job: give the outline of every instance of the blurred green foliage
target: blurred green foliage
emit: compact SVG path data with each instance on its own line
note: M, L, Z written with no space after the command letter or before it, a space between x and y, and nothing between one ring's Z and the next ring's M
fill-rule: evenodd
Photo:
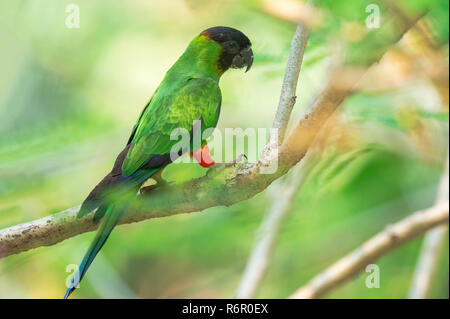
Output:
M177 59L193 36L209 26L228 25L243 30L252 40L255 56L254 68L247 75L234 70L222 78L223 104L219 129L238 127L270 127L278 101L285 65L295 24L265 12L264 1L198 1L194 0L154 1L63 1L21 1L0 2L0 40L2 44L0 82L0 228L6 227L38 218L78 204L110 168L116 156L124 145L137 116L172 63ZM416 74L391 87L389 79L396 77L395 70L381 77L371 74L366 85L345 102L338 115L327 145L307 182L296 197L293 210L283 228L270 266L257 297L284 298L320 271L387 225L433 203L448 141L448 113L442 110L440 98L428 79ZM134 298L233 297L250 251L255 232L267 208L269 199L264 191L250 200L227 207L210 208L205 212L147 221L117 228L74 296L86 298L107 297ZM0 298L61 298L64 292L68 264L78 263L93 236L89 232L50 247L44 247L0 260ZM381 6L382 22L386 11L385 2L352 1L321 1L322 23L311 34L299 82L298 99L292 122L306 109L326 79L334 42L347 34L345 30L364 30L367 3L377 3ZM366 289L364 272L326 297L349 298L406 298L421 242L419 238L376 261L381 270L381 288ZM429 6L429 21L442 51L448 52L448 1L403 1L399 4L408 14ZM193 164L178 164L167 169L163 175L167 180L180 181L204 174L205 170ZM448 298L448 238L433 291L433 297ZM80 6L80 29L65 28L66 7L70 2ZM356 53L362 58L371 53L361 50Z

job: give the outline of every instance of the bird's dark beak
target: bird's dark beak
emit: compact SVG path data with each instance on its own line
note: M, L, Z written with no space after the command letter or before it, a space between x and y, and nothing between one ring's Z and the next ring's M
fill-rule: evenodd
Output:
M253 53L250 47L247 48L242 50L241 49L240 53L235 55L232 62L231 67L234 68L242 68L245 66L247 67L245 72L249 71L253 63Z
M245 64L247 67L245 72L247 72L250 70L253 63L254 57L253 52L250 47L249 48L242 51L241 50L241 55L243 56L245 63Z

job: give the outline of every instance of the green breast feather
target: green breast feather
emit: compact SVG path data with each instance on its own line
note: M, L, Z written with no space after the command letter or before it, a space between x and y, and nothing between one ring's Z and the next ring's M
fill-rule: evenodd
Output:
M191 132L193 123L198 120L202 119L202 133L205 129L215 127L217 123L221 101L221 93L217 82L208 78L191 78L180 81L178 85L172 85L166 88L162 85L156 92L137 125L136 132L131 142L131 146L123 163L122 168L123 175L128 176L135 172L151 158L156 155L171 153L171 148L179 141L170 139L172 131L178 128L183 128Z

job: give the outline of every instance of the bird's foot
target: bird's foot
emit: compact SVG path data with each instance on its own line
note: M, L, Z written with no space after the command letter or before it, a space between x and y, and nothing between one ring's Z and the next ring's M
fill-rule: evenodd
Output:
M245 159L247 159L247 156L244 154L242 154L238 156L233 160L229 162L219 163L214 163L214 164L210 166L210 171L215 170L217 171L218 170L226 168L234 165L238 163L239 163Z
M241 154L238 156L233 160L229 162L222 163L218 163L218 165L221 165L225 167L229 167L241 162L242 161L245 159L247 160L248 159L246 155L245 154Z

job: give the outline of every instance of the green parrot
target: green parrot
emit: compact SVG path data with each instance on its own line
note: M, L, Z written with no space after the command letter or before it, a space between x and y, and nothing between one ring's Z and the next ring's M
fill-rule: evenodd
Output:
M139 192L151 191L154 185L140 189L145 181L152 177L161 186L164 182L161 178L161 170L187 151L204 167L215 165L210 156L206 141L209 132L217 125L221 104L221 91L219 87L219 78L230 68L245 68L247 72L253 64L253 54L250 41L247 36L234 28L218 26L206 29L193 39L183 54L169 70L140 115L137 122L125 147L118 156L111 171L90 193L83 203L76 217L81 218L96 209L94 220L103 219L94 238L85 255L64 297L67 298L79 283L96 256L105 243L111 232ZM171 139L172 132L181 128L193 135L196 131L202 139L198 148L192 142L186 147L174 152L173 147L178 141Z

